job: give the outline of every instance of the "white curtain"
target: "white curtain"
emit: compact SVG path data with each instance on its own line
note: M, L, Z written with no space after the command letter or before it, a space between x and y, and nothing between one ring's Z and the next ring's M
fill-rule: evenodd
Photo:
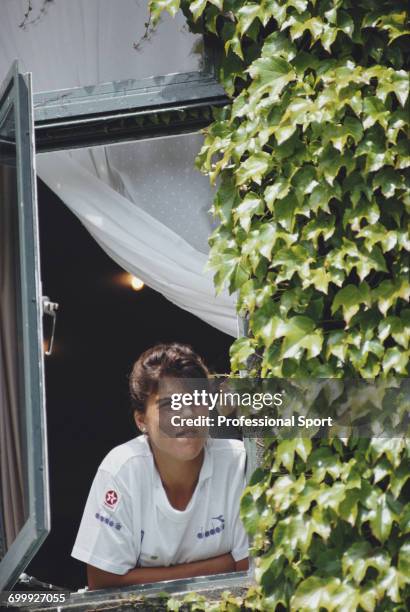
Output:
M213 227L209 211L213 196L207 179L194 169L194 159L202 140L200 134L38 155L37 160L38 175L78 217L99 244L117 263L176 304L230 335L237 334L234 298L225 292L216 298L211 274L203 272L207 257L207 239ZM43 0L34 0L24 28L20 27L28 4L25 0L2 0L0 8L0 78L4 77L13 59L18 58L24 70L33 72L34 90L41 91L88 85L109 81L196 70L200 67L200 39L187 31L183 16L164 18L157 32L143 39L147 17L146 1L136 0L54 0L46 4L46 11L42 13ZM138 52L133 47L133 43L142 40Z

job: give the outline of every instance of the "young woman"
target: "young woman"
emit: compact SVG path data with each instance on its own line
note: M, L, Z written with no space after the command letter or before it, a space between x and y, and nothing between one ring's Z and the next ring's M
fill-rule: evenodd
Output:
M136 425L144 434L112 449L102 462L92 485L72 555L87 564L89 588L94 589L137 584L243 570L248 568L248 540L239 517L240 496L245 485L245 451L242 441L212 439L199 430L182 428L166 434L163 426L171 413L170 398L158 389L165 379L181 385L181 379L208 379L208 371L201 358L185 345L174 343L157 345L143 353L134 365L130 378L130 387ZM197 413L207 413L207 408L202 406Z

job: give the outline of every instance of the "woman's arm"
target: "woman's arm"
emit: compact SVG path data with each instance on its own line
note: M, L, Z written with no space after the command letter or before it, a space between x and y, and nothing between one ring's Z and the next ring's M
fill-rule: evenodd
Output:
M247 571L249 568L249 562L247 557L236 562L235 563L235 571Z
M242 571L247 569L247 558L236 563L231 554L227 553L210 559L166 567L145 567L135 568L123 575L114 574L97 568L91 565L87 564L87 573L89 590L115 587L119 587L145 583L179 579L238 571Z

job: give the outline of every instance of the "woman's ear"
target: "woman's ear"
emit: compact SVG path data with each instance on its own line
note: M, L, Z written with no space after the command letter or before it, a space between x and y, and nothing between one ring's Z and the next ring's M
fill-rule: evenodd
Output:
M146 432L145 421L145 416L144 414L137 411L134 411L134 420L138 429L144 433Z

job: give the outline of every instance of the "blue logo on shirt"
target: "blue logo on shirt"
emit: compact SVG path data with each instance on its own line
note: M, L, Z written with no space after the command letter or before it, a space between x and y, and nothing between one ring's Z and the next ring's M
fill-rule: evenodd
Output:
M197 533L197 538L200 539L206 538L217 534L222 532L225 527L225 523L223 515L220 515L216 517L211 517L211 527L210 527L204 531L201 527L201 531ZM218 521L215 527L214 521Z
M118 530L121 530L121 524L117 522L115 522L111 519L109 517L105 517L97 512L94 517L101 522L111 527L113 527Z

